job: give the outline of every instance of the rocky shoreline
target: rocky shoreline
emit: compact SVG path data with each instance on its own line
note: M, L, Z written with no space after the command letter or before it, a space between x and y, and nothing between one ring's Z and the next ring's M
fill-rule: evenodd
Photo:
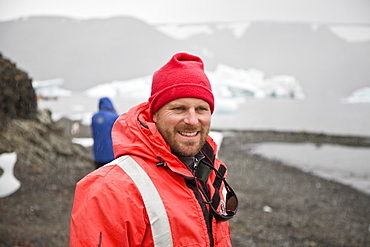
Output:
M223 131L224 137L218 157L229 166L229 181L238 194L240 202L238 214L230 221L233 246L255 246L259 247L270 246L310 246L357 247L370 246L370 196L344 185L317 177L286 165L279 161L266 159L249 151L248 144L268 142L282 142L301 143L306 142L318 144L332 143L343 145L370 147L370 138L328 136L323 134L264 131ZM66 130L70 128L68 121L55 124L44 114L38 117L39 121L23 120L15 120L0 132L0 152L17 151L18 157L14 174L22 183L21 188L14 194L5 198L0 198L0 247L17 246L68 246L69 230L69 217L76 182L93 169L91 150L71 142L71 137Z

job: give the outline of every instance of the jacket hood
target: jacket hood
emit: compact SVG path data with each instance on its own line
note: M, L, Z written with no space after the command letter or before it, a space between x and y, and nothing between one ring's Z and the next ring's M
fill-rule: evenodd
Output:
M115 111L113 104L109 98L105 97L103 98L101 98L99 102L99 110L104 110L102 109L113 111Z
M113 148L114 150L115 158L125 155L129 155L138 156L151 162L157 163L164 161L169 168L174 171L185 175L192 176L190 172L184 164L173 154L171 152L170 146L166 143L162 136L158 131L155 125L155 123L150 121L149 108L149 102L144 102L132 108L127 112L121 115L114 124L112 131ZM211 146L215 153L217 147L212 138L208 136L207 141Z

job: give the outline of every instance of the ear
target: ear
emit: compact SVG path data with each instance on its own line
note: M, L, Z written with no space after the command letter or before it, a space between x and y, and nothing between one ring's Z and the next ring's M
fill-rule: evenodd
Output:
M154 123L158 122L157 121L157 113L158 112L154 113L152 118Z

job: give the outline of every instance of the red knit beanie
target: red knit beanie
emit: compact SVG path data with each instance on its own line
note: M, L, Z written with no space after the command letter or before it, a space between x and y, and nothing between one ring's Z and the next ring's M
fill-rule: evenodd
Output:
M171 101L180 98L198 98L204 100L210 105L211 113L214 111L214 97L212 91L210 82L204 72L204 67L203 62L199 57L185 53L177 53L172 57L170 61L154 73L152 81L151 96L149 99L150 111L150 117L161 107Z

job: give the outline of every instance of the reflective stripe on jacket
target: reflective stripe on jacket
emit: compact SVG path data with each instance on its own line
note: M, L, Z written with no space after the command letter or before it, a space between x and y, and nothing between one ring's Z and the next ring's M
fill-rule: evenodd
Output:
M149 177L145 172L133 159L128 156L122 156L115 161L135 183L138 188L143 199L144 204L147 211L151 229L152 231L153 241L155 246L172 246L172 236L170 227L167 215L162 201L154 185Z
M91 173L77 184L71 220L70 246L193 246L231 246L229 225L227 221L217 221L209 211L209 207L203 200L199 192L193 175L188 169L176 156L171 153L170 148L156 129L154 123L148 121L148 109L147 102L131 109L128 113L122 114L115 124L112 131L113 143L116 159L109 164ZM216 151L216 144L208 136L207 145L215 156ZM212 174L206 184L211 188L216 175ZM214 159L214 166L217 170L221 163L218 159ZM210 190L211 195L215 192ZM221 201L225 199L221 196Z

